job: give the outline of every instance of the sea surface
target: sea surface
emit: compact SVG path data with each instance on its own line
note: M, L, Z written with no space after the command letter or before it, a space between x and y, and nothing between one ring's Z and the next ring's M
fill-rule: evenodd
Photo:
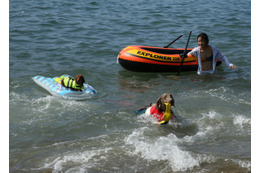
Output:
M83 172L94 173L121 172L174 173L193 172L197 173L226 172L251 172L251 1L223 0L214 1L194 0L183 1L175 0L150 1L136 0L109 0L79 0L75 1L61 0L50 0L46 1L32 0L21 1L17 0L9 0L9 143L9 171L16 173L40 172L69 173ZM196 71L184 72L179 76L174 73L139 73L126 70L117 63L117 56L124 47L131 45L141 45L163 47L182 34L184 35L170 47L184 48L188 38L189 31L193 32L188 46L192 48L197 46L196 37L201 32L207 33L211 44L216 46L238 69L231 70L224 63L217 67L214 75L198 76ZM59 76L65 74L75 75L83 74L88 84L92 85L98 92L94 98L81 101L62 100L51 95L32 80L33 76L39 75L49 77ZM175 100L174 111L178 119L164 126L159 126L154 118L135 114L135 110L155 102L160 95L167 92L172 93Z

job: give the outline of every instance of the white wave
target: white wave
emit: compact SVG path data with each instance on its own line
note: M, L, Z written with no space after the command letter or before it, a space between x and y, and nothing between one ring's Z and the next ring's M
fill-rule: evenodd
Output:
M52 112L61 113L59 112L71 111L76 110L74 111L81 112L87 112L90 110L90 106L96 108L100 106L97 104L87 102L83 102L70 100L63 100L50 95L44 96L45 97L31 98L30 96L23 94L18 94L15 92L11 92L10 95L10 102L12 106L14 105L18 105L19 106L24 105L24 106L20 108L25 109L29 109L29 111L37 114L39 113L44 114ZM15 106L13 107L16 108Z
M49 108L50 104L54 104L53 103L61 105L59 106L65 105L63 106L76 107L82 107L86 106L86 102L71 100L64 100L51 95L48 95L43 97L31 98L31 95L19 94L15 92L10 92L9 96L11 104L12 103L23 102L29 104L33 106L36 106L45 104L46 108Z
M233 121L234 125L240 125L238 126L243 127L244 125L251 124L251 119L246 117L242 115L234 115L234 120Z
M50 107L51 103L51 101L53 98L52 96L48 96L39 98L31 98L27 95L23 94L18 94L14 92L11 92L10 95L10 103L12 103L12 105L16 105L16 104L20 105L24 105L25 107L23 108L31 108L32 110L36 109L34 110L44 111Z
M147 136L144 135L145 131L150 130L146 127L133 131L130 135L125 138L125 143L128 145L133 145L135 150L131 153L135 155L140 155L144 158L151 161L167 161L168 165L175 171L183 171L191 169L196 166L199 166L201 162L210 162L213 158L209 156L201 154L196 154L185 150L180 147L182 140L178 138L173 134L169 134L168 136L162 136L155 139L151 139Z
M198 128L198 130L196 134L191 136L185 136L182 140L188 143L193 142L200 140L209 139L207 138L212 137L220 131L225 127L225 122L223 122L222 118L223 118L221 114L212 110L210 110L210 111L206 113L202 113L202 117L195 120L194 121L196 124Z
M249 169L247 170L251 170L251 162L249 161L236 160L233 162L237 162L239 165L239 166Z
M240 167L245 168L247 168L250 172L251 168L251 161L245 161L247 160L242 161L244 160L234 159L230 159L231 161L239 165ZM226 161L228 160L227 158Z
M137 119L138 121L144 123L158 124L158 121L156 120L157 119L147 114L144 113L139 115L138 114Z
M34 170L52 169L52 172L54 173L65 172L86 172L87 168L91 168L91 167L95 166L95 162L98 162L99 159L106 159L105 156L108 151L112 149L111 148L107 148L105 149L95 150L87 151L80 153L76 153L78 152L64 154L64 156L60 156L56 158L51 160L50 158L46 158L46 162L47 162L44 166L36 169Z
M250 134L251 130L251 118L246 117L243 115L233 115L233 123L236 129L240 132L245 132L249 134Z
M220 99L224 101L238 104L242 104L251 105L250 99L250 95L249 95L248 91L243 93L235 94L234 91L229 88L224 87L220 87L215 89L211 89L207 91L206 92L206 93L212 96ZM247 98L248 98L249 96L249 99L244 99Z
M222 121L222 116L220 113L213 111L215 110L210 110L210 111L206 113L202 113L202 117L195 120L194 121L194 122L197 126L198 130L195 134L191 136L189 135L185 136L182 138L182 142L184 142L188 143L203 139L213 135L219 130L222 130L225 125L225 122ZM144 114L140 114L142 115L138 115L137 120L146 123L154 124L158 124L156 119L151 116ZM172 121L168 124L173 127L182 126L184 125L183 122L175 122ZM178 140L177 136L175 139Z
M22 94L18 94L14 92L10 92L9 95L9 102L11 103L15 102L14 103L21 101L19 102L23 101L27 101L28 99L28 97L26 95Z
M32 110L35 111L44 112L49 109L52 104L52 101L53 97L49 95L48 96L35 99L33 99L29 101L28 100L28 104L30 104L32 106Z
M202 117L197 120L197 123L202 130L207 131L215 130L220 129L224 126L224 122L222 121L222 117L223 115L213 110L211 110L207 113L202 113Z
M250 92L246 91L247 92L238 93L234 93L236 92L231 89L226 87L218 87L220 88L216 88L207 90L190 90L192 91L182 93L182 98L192 99L205 98L211 97L212 98L216 98L221 100L227 102L238 104L242 104L249 105L250 107L251 103L250 96L251 96Z
M232 93L232 90L229 89L224 87L220 87L215 89L211 89L207 91L204 92L212 96L220 99L224 101L228 101L230 100L230 96L229 98L228 93Z
M217 115L218 114L214 111L210 111L209 113L203 113L203 118L208 117L211 119L214 119Z

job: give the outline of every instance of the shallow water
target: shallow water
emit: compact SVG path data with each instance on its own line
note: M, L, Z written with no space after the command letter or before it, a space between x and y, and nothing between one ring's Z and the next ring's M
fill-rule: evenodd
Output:
M129 1L78 1L74 2L57 0L45 1L24 1L10 0L10 51L9 134L9 164L10 172L184 172L219 172L224 171L251 172L251 37L250 33L251 23L250 1L222 1L205 3L201 0L184 2L164 0L159 2ZM121 49L129 45L165 46L180 35L185 35L170 47L184 47L190 30L192 34L189 47L197 47L196 36L201 32L205 32L209 35L210 43L216 46L233 63L239 67L233 71L222 64L213 76L199 76L194 72L184 72L179 76L173 73L138 73L125 70L117 62L117 56ZM74 76L80 73L84 75L88 83L98 90L98 95L94 98L82 101L69 101L56 98L33 82L32 77L38 75L52 77L67 74ZM160 95L168 91L173 94L176 104L174 111L178 117L177 121L165 126L158 126L153 118L134 114L135 110L157 100Z

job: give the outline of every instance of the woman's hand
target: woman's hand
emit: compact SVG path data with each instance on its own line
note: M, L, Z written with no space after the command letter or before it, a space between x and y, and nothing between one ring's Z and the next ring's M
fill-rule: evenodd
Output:
M235 65L231 65L230 68L232 69L236 69L238 67Z

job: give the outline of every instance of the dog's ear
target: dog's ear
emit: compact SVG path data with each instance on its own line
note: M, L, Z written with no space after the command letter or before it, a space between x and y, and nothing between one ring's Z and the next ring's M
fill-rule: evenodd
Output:
M174 106L175 106L175 101L172 95L171 96L172 100L171 105Z
M85 80L83 76L81 75L77 75L76 78L76 83L83 82L81 83L85 83Z
M163 106L164 102L163 104L163 98L161 97L159 97L156 103L156 108L161 111L163 110Z
M85 80L83 76L81 74L82 82L83 83L85 83Z
M80 78L79 75L77 75L75 81L76 79L76 83L78 83Z

